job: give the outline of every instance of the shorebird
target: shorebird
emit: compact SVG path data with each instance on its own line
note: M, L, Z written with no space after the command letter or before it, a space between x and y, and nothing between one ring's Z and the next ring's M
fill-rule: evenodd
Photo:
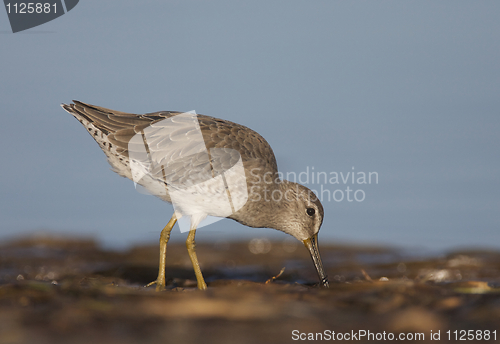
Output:
M318 233L323 222L324 210L318 198L306 187L294 182L280 179L275 155L266 140L256 132L244 126L228 121L190 112L163 111L138 115L113 110L76 101L72 104L60 105L82 124L104 152L114 172L132 180L157 197L174 205L174 213L160 234L160 255L158 278L147 286L155 284L157 292L165 289L165 271L167 244L173 227L179 218L186 216L190 221L186 245L196 276L198 289L207 289L195 250L195 233L199 223L208 216L227 217L247 226L257 228L272 228L286 233L303 242L310 254L319 277L321 286L328 287L329 283L323 267L318 246Z

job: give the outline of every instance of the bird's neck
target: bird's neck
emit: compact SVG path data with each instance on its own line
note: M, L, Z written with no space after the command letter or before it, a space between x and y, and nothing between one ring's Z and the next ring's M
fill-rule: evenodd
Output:
M229 217L247 226L259 228L272 228L286 232L285 227L286 219L294 216L292 203L296 194L295 183L287 181L281 181L279 182L250 184L252 185L249 189L248 199L244 207Z
M294 213L297 191L298 184L284 180L279 183L274 184L267 194L267 198L264 203L264 207L268 209L263 209L263 213L268 215L261 218L266 222L260 226L264 227L272 228L286 232L287 224L288 220L292 220L295 215Z

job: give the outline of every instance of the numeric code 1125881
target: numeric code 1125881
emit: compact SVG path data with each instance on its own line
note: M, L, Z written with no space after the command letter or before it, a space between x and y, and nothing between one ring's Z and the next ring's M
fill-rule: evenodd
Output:
M44 13L48 14L49 13L57 13L57 3L52 4L48 3L12 3L14 4L7 3L6 6L8 14L12 13L21 14Z

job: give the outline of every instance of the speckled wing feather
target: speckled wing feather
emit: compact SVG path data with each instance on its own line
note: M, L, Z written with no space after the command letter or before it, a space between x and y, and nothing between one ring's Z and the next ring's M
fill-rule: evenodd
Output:
M232 167L241 158L246 170L247 179L253 179L255 174L250 173L252 169L258 169L259 176L267 172L277 173L277 165L273 151L265 139L253 130L235 123L203 115L196 115L198 130L193 129L192 121L178 112L164 111L139 115L121 112L76 101L72 104L61 106L85 126L107 156L113 170L122 176L134 180L130 167L144 149L147 140L149 165L145 167L151 180L144 180L145 185L160 180L170 185L188 185L200 182ZM202 140L195 138L201 130ZM207 164L207 151L209 154L210 164ZM147 165L147 160L141 163ZM163 199L170 201L168 197Z

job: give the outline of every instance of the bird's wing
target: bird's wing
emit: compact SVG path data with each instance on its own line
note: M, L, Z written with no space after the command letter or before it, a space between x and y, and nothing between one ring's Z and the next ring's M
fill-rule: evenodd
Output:
M129 162L129 167L132 171L132 179L137 182L146 175L171 186L185 187L202 182L228 170L241 159L244 166L259 169L258 173L262 174L269 171L273 173L277 171L277 166L273 151L265 139L253 130L235 123L207 116L190 113L171 112L165 111L139 115L121 112L83 103L75 100L73 104L62 106L81 122L90 123L105 136L118 156ZM109 159L109 154L100 143L110 162L116 170L117 159ZM99 136L94 133L93 137L98 141Z

